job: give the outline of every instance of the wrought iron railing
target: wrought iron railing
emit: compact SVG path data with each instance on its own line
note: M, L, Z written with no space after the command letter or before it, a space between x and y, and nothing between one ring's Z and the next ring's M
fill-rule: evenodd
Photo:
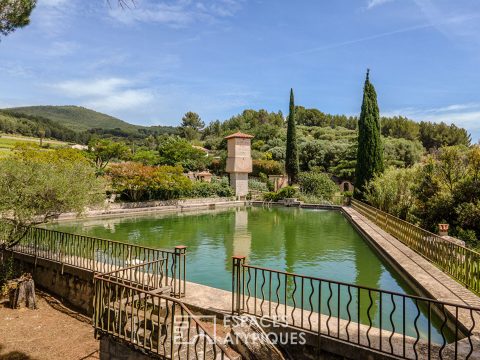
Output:
M163 260L157 260L152 262L141 264L104 274L98 274L94 276L95 281L94 326L96 335L108 335L136 346L148 352L167 359L203 359L208 360L231 359L226 349L205 324L198 320L183 303L175 298L165 295L162 286L162 274L158 271L164 268L162 264Z
M337 339L368 349L407 359L429 358L450 359L471 359L480 358L480 343L479 339L480 309L471 307L388 291L314 277L273 270L245 264L245 257L234 257L232 279L232 313L239 314L244 313L282 323L326 337Z
M164 258L163 279L165 286L171 286L171 295L177 297L185 297L186 285L186 246L177 246L172 250L158 249L135 245L104 239L68 233L37 227L26 227L22 233L21 241L9 250L34 257L36 264L37 259L45 259L62 264L62 269L66 265L92 271L96 273L103 273L137 264ZM4 222L2 226L8 226Z
M436 265L445 272L474 292L480 295L480 253L446 240L439 236L396 217L352 198L351 205L354 209L384 230L409 247Z

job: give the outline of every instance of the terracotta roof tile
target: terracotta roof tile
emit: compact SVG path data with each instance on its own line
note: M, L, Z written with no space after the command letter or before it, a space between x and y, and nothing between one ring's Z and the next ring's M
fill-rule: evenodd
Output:
M237 133L234 133L225 137L225 139L238 138L245 138L250 139L254 137L254 136L240 132L235 132Z

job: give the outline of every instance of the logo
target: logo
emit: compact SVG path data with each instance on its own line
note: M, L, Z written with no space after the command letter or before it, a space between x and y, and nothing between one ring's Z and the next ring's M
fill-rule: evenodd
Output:
M265 343L271 343L275 345L302 345L306 344L306 333L299 331L289 331L286 318L282 317L274 318L262 317L258 318L246 315L236 316L225 316L222 320L213 315L190 315L186 314L182 315L179 314L174 316L172 327L173 344L181 346L185 345L194 346L198 345L203 348L204 344L212 345L218 343L231 345L240 342L244 344L252 344L260 342ZM221 333L216 332L221 328ZM234 329L233 333L230 329Z

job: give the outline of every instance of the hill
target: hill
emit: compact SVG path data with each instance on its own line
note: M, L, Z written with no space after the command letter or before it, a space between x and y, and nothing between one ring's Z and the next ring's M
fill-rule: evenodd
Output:
M142 127L128 123L112 116L79 106L30 106L24 107L9 108L5 110L28 115L50 119L76 132L86 131L93 128L110 129L120 129L124 131L133 131L135 132Z
M86 141L87 137L84 133L78 133L65 126L60 123L43 117L24 114L6 110L0 110L0 133L4 133L14 135L20 135L30 137L42 137L56 139L61 141L74 142L82 142Z

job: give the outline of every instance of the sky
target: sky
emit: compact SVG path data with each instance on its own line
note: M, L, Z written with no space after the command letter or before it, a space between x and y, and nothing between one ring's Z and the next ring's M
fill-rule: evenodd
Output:
M287 112L290 88L294 88L296 104L334 114L359 115L366 69L371 68L370 78L377 91L380 110L383 116L402 115L417 120L452 122L469 130L475 143L480 137L480 0L287 0L139 0L123 9L113 0L39 0L29 25L2 39L0 43L0 107L39 105L80 105L141 125L177 125L186 111L198 112L205 122L227 119L248 108Z

